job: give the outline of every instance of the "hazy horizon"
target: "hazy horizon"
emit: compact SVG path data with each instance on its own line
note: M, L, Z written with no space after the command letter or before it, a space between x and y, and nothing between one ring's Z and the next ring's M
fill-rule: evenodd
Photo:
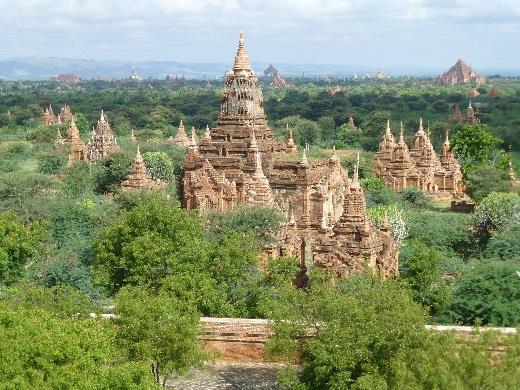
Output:
M131 2L120 0L28 0L15 4L0 0L0 27L5 43L0 48L0 59L5 60L22 57L128 61L170 61L192 63L231 63L235 53L239 31L245 31L247 46L252 62L267 63L334 65L357 65L386 68L415 68L446 69L462 58L476 69L518 69L520 54L517 49L517 39L520 32L520 2L512 0L487 1L479 0L396 0L392 1L294 0L283 1L233 0L135 0Z

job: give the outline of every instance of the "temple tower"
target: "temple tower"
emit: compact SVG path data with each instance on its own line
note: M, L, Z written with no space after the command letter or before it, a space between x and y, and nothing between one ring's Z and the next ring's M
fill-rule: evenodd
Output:
M92 162L100 161L119 148L117 141L113 135L112 130L106 116L102 109L100 118L97 123L97 127L92 132L91 138L88 143L88 160Z

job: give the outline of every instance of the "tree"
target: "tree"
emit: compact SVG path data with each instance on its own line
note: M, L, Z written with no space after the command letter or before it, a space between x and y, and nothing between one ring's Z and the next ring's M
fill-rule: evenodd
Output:
M267 348L272 357L300 358L303 368L301 375L286 369L280 379L280 389L385 389L450 388L499 388L505 390L517 383L519 370L517 362L518 350L518 335L503 339L509 349L499 363L492 359L489 347L499 342L495 337L477 337L475 344L458 346L452 334L439 334L427 331L424 325L426 317L420 306L412 302L410 295L396 280L383 281L371 275L355 276L341 280L330 280L322 275L313 274L310 279L312 284L305 291L286 286L276 289L275 299L265 306L266 312L275 320L273 325L274 335L268 342Z
M89 135L90 133L90 128L87 120L84 114L79 112L75 114L75 122L78 129L81 135Z
M493 234L492 235L485 249L485 256L489 258L505 260L513 260L517 261L520 260L520 223L511 223Z
M43 241L47 234L45 227L39 223L32 223L25 226L18 222L12 213L0 213L0 283L9 284L18 281L28 263L35 258L38 254L42 253L44 248Z
M321 138L320 133L320 129L316 123L310 120L305 119L301 119L296 125L294 129L294 134L295 140L299 145L304 146L308 143L309 144L318 144Z
M414 242L408 244L404 251L401 252L400 261L400 273L403 280L411 289L413 293L413 297L415 301L428 308L430 314L434 315L447 307L450 302L450 292L446 283L442 278L440 267L442 259L441 254L436 250L420 242Z
M152 290L165 285L171 294L182 300L193 303L205 315L244 316L253 315L256 288L260 277L257 265L257 257L258 253L255 242L251 235L240 232L226 232L221 235L215 235L203 226L203 222L198 216L183 209L175 208L163 200L163 196L159 194L149 198L146 204L139 203L128 211L123 211L117 219L105 227L94 243L93 273L95 280L111 293L117 292L123 285L145 286Z
M456 132L452 140L452 147L461 161L465 172L469 172L481 164L493 162L498 152L497 146L502 143L501 139L494 137L486 125L466 125Z
M53 389L90 389L94 388L105 389L154 388L154 382L142 362L125 362L122 352L115 348L115 334L110 324L91 319L81 319L70 317L57 317L44 310L17 306L13 303L3 301L0 307L0 349L2 356L0 360L0 388Z
M520 265L518 261L509 262L499 261L487 261L475 262L468 264L468 270L462 274L456 282L453 294L453 301L446 314L446 319L467 325L472 325L478 322L486 325L505 326L517 326L520 322L520 279L518 275Z
M101 168L96 173L96 190L98 193L115 192L119 192L121 182L126 179L130 171L132 163L132 159L129 154L122 152L115 152L104 159L101 163Z
M199 348L198 339L198 328L200 316L194 308L179 300L171 297L163 290L154 295L149 294L146 290L140 287L125 287L116 296L116 329L118 342L128 353L130 359L139 362L146 362L149 366L156 382L164 388L166 384L166 380L174 374L185 374L190 367L201 367L205 356Z
M491 165L484 165L476 167L467 174L465 179L466 193L473 199L478 202L482 201L486 197L492 192L507 192L511 189L511 185L504 170Z
M160 180L166 182L171 182L175 180L174 171L174 164L166 153L162 152L147 152L143 154L147 170L151 177L155 180Z
M500 193L492 192L475 208L475 212L473 216L473 225L477 231L487 237L493 232L510 224L516 223L520 223L520 196L515 193Z

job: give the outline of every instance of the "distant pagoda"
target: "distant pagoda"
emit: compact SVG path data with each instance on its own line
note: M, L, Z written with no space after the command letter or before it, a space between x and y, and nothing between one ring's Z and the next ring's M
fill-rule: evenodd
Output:
M190 144L190 139L187 135L185 131L185 129L182 119L178 127L178 131L175 137L171 137L170 136L169 141L179 147L187 148Z
M127 191L145 189L160 189L165 188L166 182L157 181L152 179L150 175L148 174L144 160L141 155L140 150L138 145L136 156L133 161L132 167L127 179L122 182L121 185L123 191Z
M474 109L473 109L471 101L470 100L468 107L466 111L466 115L462 118L461 122L463 123L470 124L475 125L473 124L478 124L480 123L480 119L476 116Z
M275 76L270 84L272 87L280 89L285 88L287 85L286 81L283 78L279 72L275 75Z
M72 161L87 161L87 147L83 141L81 140L79 131L75 123L74 117L72 118L71 123L67 131L67 135L64 142L65 144L70 146L69 157L69 165L72 164Z
M88 160L91 162L95 162L101 160L119 148L117 141L114 136L105 114L102 109L100 118L97 123L97 127L92 132L91 138L88 143Z
M441 85L457 85L475 83L478 85L484 84L486 80L483 76L479 74L462 60L460 58L448 71L441 75L437 79L437 83Z

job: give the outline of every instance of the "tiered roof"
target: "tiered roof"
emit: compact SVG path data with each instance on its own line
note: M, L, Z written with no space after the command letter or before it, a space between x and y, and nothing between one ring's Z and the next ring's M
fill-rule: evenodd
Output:
M133 161L132 167L127 179L122 182L121 186L124 191L133 190L138 190L147 188L150 189L160 189L165 187L166 183L164 182L153 180L147 171L145 163L141 155L140 150L138 145L136 156Z
M89 161L94 162L101 160L119 148L117 141L113 134L106 116L102 109L100 118L95 129L93 129L92 134L87 146L88 150L88 157Z

